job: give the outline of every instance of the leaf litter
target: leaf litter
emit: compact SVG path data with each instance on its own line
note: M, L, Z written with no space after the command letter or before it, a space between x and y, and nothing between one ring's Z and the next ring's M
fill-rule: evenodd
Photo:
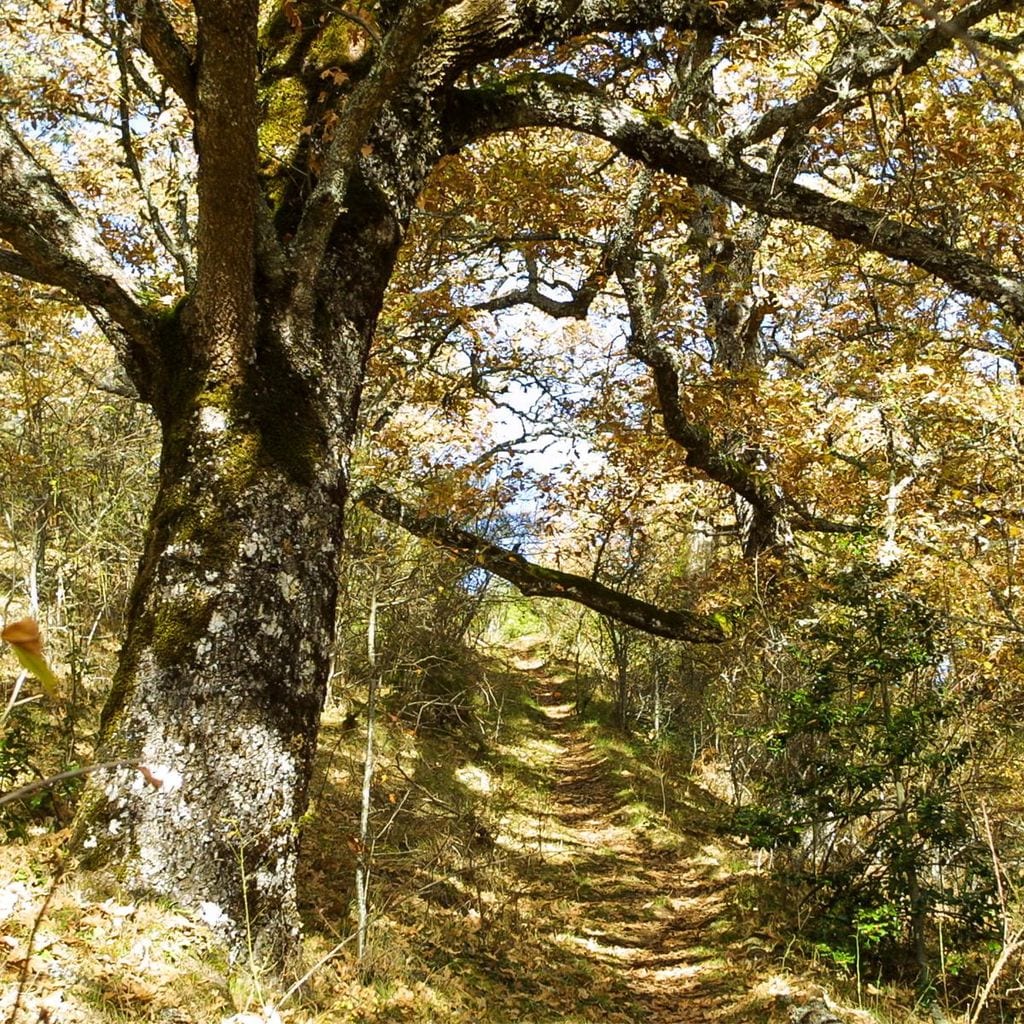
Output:
M323 779L308 820L303 892L307 921L303 976L289 989L225 961L202 922L179 908L92 890L72 878L53 883L51 874L64 834L7 846L0 854L0 1020L9 1020L20 994L19 1020L87 1024L110 1021L159 1021L165 1024L354 1024L392 1021L455 1024L659 1024L784 1022L818 990L772 965L772 941L752 941L733 900L742 851L728 849L707 826L707 807L692 786L661 795L667 815L638 799L638 770L627 750L572 714L564 677L541 657L519 657L507 669L506 686L518 689L531 711L497 737L480 765L460 753L455 737L432 750L406 729L394 728L378 780L380 807L395 808L377 849L375 913L368 956L360 965L346 936L350 933L352 849L338 837L354 819L356 770L363 740L325 727ZM47 906L26 959L28 938L45 902ZM838 1018L851 1022L865 1018L854 1010ZM406 784L416 799L395 798Z

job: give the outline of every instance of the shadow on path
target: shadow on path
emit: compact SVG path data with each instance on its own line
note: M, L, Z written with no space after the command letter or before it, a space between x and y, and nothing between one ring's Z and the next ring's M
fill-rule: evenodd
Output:
M748 994L751 981L740 951L731 950L723 928L725 897L732 882L719 879L720 867L713 853L695 836L680 850L655 849L630 822L613 767L581 730L557 679L531 666L537 685L535 693L544 715L543 727L558 751L552 764L551 801L534 837L520 837L538 856L534 878L563 909L551 918L550 942L589 961L603 988L620 991L626 996L611 1019L649 1024L685 1024L703 1022L735 1022L752 1019L738 1006Z

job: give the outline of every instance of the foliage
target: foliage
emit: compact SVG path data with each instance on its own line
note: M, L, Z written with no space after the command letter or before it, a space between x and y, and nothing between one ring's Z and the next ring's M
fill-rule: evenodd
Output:
M34 774L33 761L40 749L45 747L45 732L36 716L31 713L31 709L23 706L7 716L0 734L0 792L5 792L22 783ZM0 809L0 828L6 841L25 838L30 824L55 818L54 793L44 789L28 800Z
M1017 3L688 4L509 4L482 26L479 4L120 4L12 3L0 19L4 97L0 200L3 337L0 341L0 571L8 582L8 620L40 611L69 683L68 712L56 730L21 709L4 737L2 769L15 775L87 758L114 637L130 629L116 703L181 673L164 707L135 718L163 741L171 706L201 706L235 682L269 735L300 721L281 756L311 748L331 653L331 696L357 717L371 677L381 676L389 710L426 740L467 728L479 746L489 689L472 645L495 583L354 507L339 563L343 498L382 481L414 506L663 608L692 610L722 625L720 645L669 644L573 609L550 616L551 650L571 657L576 710L614 701L619 727L649 739L662 785L686 750L737 806L735 823L802 898L802 923L835 954L935 968L939 934L966 946L991 930L996 871L975 814L984 796L1003 857L1019 863L1024 625L1020 564L1024 537L1022 17ZM223 563L252 549L227 530L239 509L267 515L269 478L289 480L288 521L261 565L283 612L318 592L279 645L230 644L213 677L197 661L231 622L263 627L266 606L223 580ZM155 424L140 395L163 420L162 486L178 503L155 508L130 614L129 599L159 456ZM197 757L190 814L209 765L224 728L198 716L206 734L177 744ZM492 632L537 628L515 598ZM179 618L188 622L155 660L146 644ZM179 570L187 596L155 592ZM314 496L327 509L314 542ZM204 36L219 14L229 30Z
M997 895L990 854L973 809L988 766L976 748L985 742L986 724L972 721L979 694L956 670L948 619L911 591L898 570L858 565L832 578L800 630L789 638L782 656L790 664L785 686L767 699L775 709L761 739L764 751L750 802L734 811L733 827L756 847L775 850L775 874L800 901L805 930L836 948L890 970L914 961L925 981L938 962L938 927L950 945L974 942L992 935Z

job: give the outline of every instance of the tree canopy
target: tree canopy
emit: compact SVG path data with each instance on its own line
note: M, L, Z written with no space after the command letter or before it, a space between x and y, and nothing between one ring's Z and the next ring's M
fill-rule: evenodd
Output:
M1019 426L1024 360L1024 245L1021 236L1024 23L1018 0L939 3L471 0L103 2L21 0L0 15L0 264L17 334L31 346L57 302L82 350L99 334L113 347L122 377L111 385L151 407L162 434L156 493L102 734L103 759L128 763L92 789L79 816L77 847L98 861L120 858L133 882L203 906L236 944L245 918L259 919L259 948L277 956L294 934L295 824L303 814L334 638L344 511L349 498L531 593L568 597L628 626L695 644L732 642L756 659L801 623L824 621L839 578L879 570L878 599L904 611L903 592L944 612L961 630L942 655L976 679L1018 642ZM519 517L514 537L483 534L495 506ZM136 761L165 782L156 794L137 783ZM837 604L861 609L865 592L850 584Z

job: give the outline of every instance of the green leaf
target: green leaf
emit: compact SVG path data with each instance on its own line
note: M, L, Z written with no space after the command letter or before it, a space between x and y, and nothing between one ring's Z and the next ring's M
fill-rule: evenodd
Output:
M60 700L60 683L42 655L29 652L19 645L13 644L11 645L20 664L39 681L48 699L55 701Z

